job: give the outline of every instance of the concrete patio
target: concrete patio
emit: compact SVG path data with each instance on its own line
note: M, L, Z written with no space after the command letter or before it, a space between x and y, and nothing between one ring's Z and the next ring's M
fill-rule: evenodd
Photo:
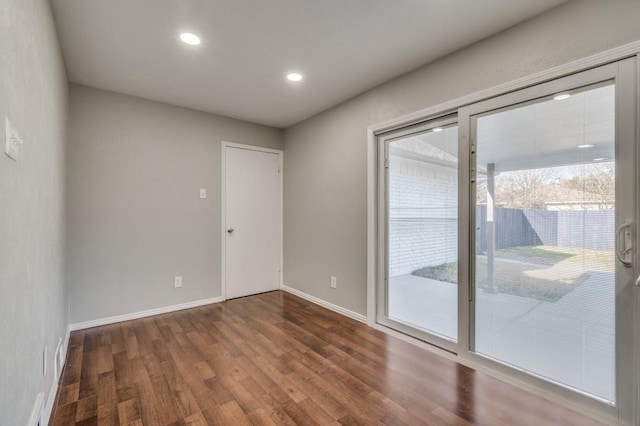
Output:
M476 352L609 401L615 400L615 295L613 274L589 271L586 279L573 290L554 303L501 293L493 294L478 291L476 309ZM391 318L424 330L455 338L457 333L457 285L411 275L402 275L390 278L389 293L389 314Z

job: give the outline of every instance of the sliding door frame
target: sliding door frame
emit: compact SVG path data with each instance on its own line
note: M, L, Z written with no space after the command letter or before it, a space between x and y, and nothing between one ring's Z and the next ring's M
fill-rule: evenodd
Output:
M530 89L536 90L533 86L549 83L609 64L632 57L633 66L622 67L619 72L634 81L635 89L624 93L616 84L616 106L624 97L633 106L632 111L625 112L628 121L633 123L625 135L617 135L617 141L622 137L634 139L634 153L624 153L640 165L640 150L636 149L640 136L638 121L638 87L640 83L640 41L613 49L505 84L372 126L368 128L368 286L367 322L370 326L415 344L443 356L570 407L577 408L605 421L619 420L625 423L635 424L640 418L640 406L636 406L640 376L638 361L640 353L640 339L636 339L633 350L623 362L628 379L634 381L633 388L626 392L617 391L617 407L613 407L563 387L515 370L511 367L504 369L495 363L486 363L476 354L470 354L470 329L463 326L471 322L461 317L469 310L468 292L459 306L463 313L460 318L458 338L458 347L455 353L441 350L378 322L378 285L380 278L385 276L386 270L380 267L380 251L384 234L378 226L381 220L378 209L381 202L379 182L380 168L379 136L394 130L423 123L451 114L457 113L470 105L515 92ZM469 181L470 162L469 149L459 145L459 190L461 194L470 194ZM464 236L475 235L471 232L470 207L472 199L468 196L459 203L459 210L466 209L465 213L458 216L460 229L465 228L466 232L459 232L459 247L471 247ZM636 336L640 330L635 323L639 320L640 292L634 289L635 295L617 295L617 298L630 296L636 301L629 319ZM465 266L469 264L471 254L467 251L459 253L461 263L459 269L460 283L469 283L470 272ZM459 114L458 121L460 139L469 138L469 122ZM636 209L634 220L636 227L640 217L640 196L631 201ZM634 175L629 177L640 190L640 176L637 169ZM640 232L634 232L634 248L640 247ZM640 261L639 250L634 249L634 266ZM636 265L631 272L635 278L639 270ZM621 368L619 360L616 369Z
M616 133L615 142L616 178L616 227L631 219L633 228L637 226L637 218L635 196L638 179L635 168L636 148L634 112L635 108L634 91L635 60L627 59L517 91L464 107L459 109L460 149L469 153L466 167L461 162L460 167L470 171L467 180L470 184L468 194L461 194L467 203L469 221L467 255L468 275L463 283L467 283L469 297L465 311L469 313L469 340L464 350L459 351L460 356L474 363L515 377L519 380L530 384L551 394L559 394L564 398L627 422L633 420L635 407L630 396L634 394L635 378L621 370L622 365L632 371L638 371L633 339L635 327L634 279L636 275L636 260L633 267L627 269L617 260L615 269L616 293L615 343L616 347L616 402L615 406L581 391L539 376L532 372L527 372L475 352L475 292L474 283L476 234L475 201L476 197L475 182L476 125L478 115L549 97L555 94L609 81L615 84ZM634 257L638 250L634 245Z
M461 328L458 322L458 336L455 340L419 329L388 317L389 261L389 231L388 227L389 209L389 142L425 132L437 127L446 127L458 124L457 116L454 114L430 120L410 127L395 130L379 135L378 144L378 192L378 233L381 237L378 242L378 252L382 256L378 264L378 274L379 280L377 286L376 322L422 340L437 347L455 354L459 351L460 335ZM458 286L458 307L459 303L461 286ZM458 207L457 215L459 220L461 211Z

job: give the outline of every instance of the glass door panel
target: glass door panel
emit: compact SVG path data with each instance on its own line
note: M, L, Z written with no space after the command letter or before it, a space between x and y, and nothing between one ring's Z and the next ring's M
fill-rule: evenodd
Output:
M449 116L377 134L376 265L375 322L457 354L460 359L626 424L638 424L639 369L639 294L637 285L640 237L637 227L640 180L637 117L637 59L629 58L462 106Z
M615 273L616 183L616 95L614 82L610 81L566 92L474 116L471 121L476 142L476 151L474 291L475 312L473 350L477 353L613 404L616 399L616 277Z
M387 187L387 295L386 318L397 324L450 341L457 341L458 313L457 269L458 253L458 130L457 125L448 125L388 140L386 152Z

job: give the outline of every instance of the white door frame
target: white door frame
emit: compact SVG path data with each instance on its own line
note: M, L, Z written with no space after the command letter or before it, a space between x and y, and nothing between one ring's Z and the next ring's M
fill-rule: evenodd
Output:
M223 301L227 300L226 281L226 178L226 148L233 148L268 153L277 154L279 159L279 224L280 228L279 233L279 287L282 288L283 284L283 171L283 151L275 149L261 147L225 141L222 141L221 148L221 224L220 232L221 238L221 296Z

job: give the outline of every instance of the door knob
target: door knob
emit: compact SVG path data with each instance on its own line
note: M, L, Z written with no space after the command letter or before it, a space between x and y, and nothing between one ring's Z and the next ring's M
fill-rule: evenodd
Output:
M234 230L233 228L229 228L228 230L227 228L227 232L230 234L231 234L235 231Z

